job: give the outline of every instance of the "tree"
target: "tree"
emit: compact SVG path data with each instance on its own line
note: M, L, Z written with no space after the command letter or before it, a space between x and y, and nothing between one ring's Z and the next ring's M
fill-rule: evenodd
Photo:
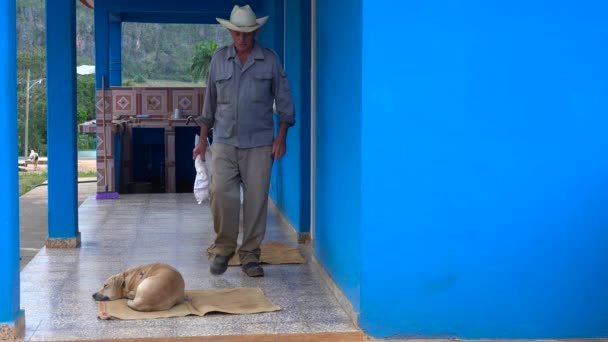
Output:
M29 117L26 121L27 85L27 72L30 71L32 81L46 79L46 53L44 48L35 48L31 51L19 51L17 58L17 65L18 83L17 87L18 95L18 113L19 155L29 155L29 151L25 151L25 126L27 121L28 131L28 144L30 148L35 150L41 155L46 155L47 151L47 107L46 84L34 86L30 83ZM77 80L77 116L78 124L95 119L95 75L78 75ZM94 148L94 137L79 138L79 146L87 149ZM86 144L80 143L82 139Z
M206 40L202 42L197 44L194 48L192 60L192 64L190 69L192 78L195 83L202 79L206 79L207 75L209 71L209 66L213 55L218 46L218 44L210 40Z
M92 75L77 75L77 102L78 124L91 120L95 119L96 115L95 108L95 75L91 74Z
M28 129L28 145L30 149L34 149L41 155L46 155L46 122L47 118L46 97L46 84L41 82L37 85L29 84L30 88L29 99L29 117L26 121L27 86L27 74L29 69L32 82L45 79L46 75L46 53L44 48L33 48L30 52L20 51L17 56L17 72L18 82L17 86L18 106L18 113L19 155L29 155L29 151L25 151L25 126L27 121Z
M92 75L77 75L77 123L80 124L95 119L96 115L95 108L95 75L91 74ZM94 150L96 145L94 136L87 134L78 134L78 148L81 150Z

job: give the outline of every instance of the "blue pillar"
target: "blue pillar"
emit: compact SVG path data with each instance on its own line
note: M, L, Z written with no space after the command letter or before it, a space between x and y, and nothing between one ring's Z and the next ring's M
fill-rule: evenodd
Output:
M287 140L288 152L283 159L274 163L272 182L270 193L272 200L280 209L299 235L299 241L305 241L309 239L310 215L310 112L310 71L311 45L310 36L311 4L310 0L291 0L285 4L285 16L282 20L285 24L285 44L284 48L285 54L284 66L287 73L296 110L296 125L290 128Z
M94 20L95 22L95 59L96 81L96 89L101 89L102 81L103 76L105 79L105 87L108 88L109 66L109 15L105 7L104 2L99 1L95 6Z
M311 99L311 0L300 0L300 39L299 43L301 48L300 71L300 95L301 101L297 109L297 115L300 127L299 131L300 137L300 165L301 169L300 182L302 186L301 190L300 213L300 231L308 233L310 238L311 188Z
M361 0L335 0L329 1L315 0L316 40L315 58L316 62L315 78L316 82L315 125L315 196L314 200L315 220L314 245L317 258L352 304L355 311L360 309L362 282L362 261L361 214L364 209L361 205L362 193L361 153L362 119L361 99L362 95L361 60L361 31L360 26L362 22ZM377 255L373 257L384 260L383 256ZM341 31L348 27L348 35ZM384 233L385 227L377 226ZM383 175L382 179L391 178ZM376 160L375 166L381 161Z
M252 7L258 18L269 15L269 19L265 25L261 28L257 37L261 44L274 50L279 56L282 63L284 63L284 0L262 0L263 7L261 8Z
M109 82L110 86L122 86L122 64L121 62L122 58L121 54L122 40L122 22L119 20L111 19L109 22L109 59L110 57L109 66L110 77Z
M17 114L16 107L17 99L15 86L16 82L16 33L15 0L0 0L0 175L4 188L0 193L0 338L14 338L23 330L24 314L20 309L19 246L19 221L18 172L15 164L18 159L17 148Z
M47 242L47 247L75 247L79 245L80 236L78 230L77 199L77 143L76 134L77 130L76 107L76 3L72 0L61 0L53 1L47 0L46 13L47 27L47 135L49 168L48 169L48 220L49 238Z

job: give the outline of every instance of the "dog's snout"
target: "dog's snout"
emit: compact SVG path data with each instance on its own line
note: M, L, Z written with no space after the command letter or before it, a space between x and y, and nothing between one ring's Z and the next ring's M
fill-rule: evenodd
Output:
M97 301L107 301L108 299L108 297L98 293L95 293L91 296Z

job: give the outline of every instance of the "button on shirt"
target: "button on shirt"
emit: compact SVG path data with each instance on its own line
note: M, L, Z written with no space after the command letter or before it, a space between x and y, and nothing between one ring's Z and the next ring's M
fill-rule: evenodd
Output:
M198 122L214 129L213 134L214 141L242 148L248 148L272 145L274 140L273 100L275 101L280 123L285 122L292 126L295 122L294 105L286 75L276 54L270 49L262 47L259 43L255 42L253 49L244 65L242 65L233 45L221 48L212 57L204 102L202 115L197 118Z

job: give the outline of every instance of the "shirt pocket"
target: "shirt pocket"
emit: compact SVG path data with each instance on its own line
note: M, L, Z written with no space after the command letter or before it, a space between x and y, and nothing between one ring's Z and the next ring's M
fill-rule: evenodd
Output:
M232 78L232 72L227 72L216 77L215 83L217 95L217 104L229 104L231 96L235 96L230 91L230 86Z
M214 136L220 138L229 138L233 136L235 123L231 118L223 117L217 117L214 127Z
M262 73L255 73L253 77L252 101L256 102L269 103L272 99L272 82L274 77L272 73Z

